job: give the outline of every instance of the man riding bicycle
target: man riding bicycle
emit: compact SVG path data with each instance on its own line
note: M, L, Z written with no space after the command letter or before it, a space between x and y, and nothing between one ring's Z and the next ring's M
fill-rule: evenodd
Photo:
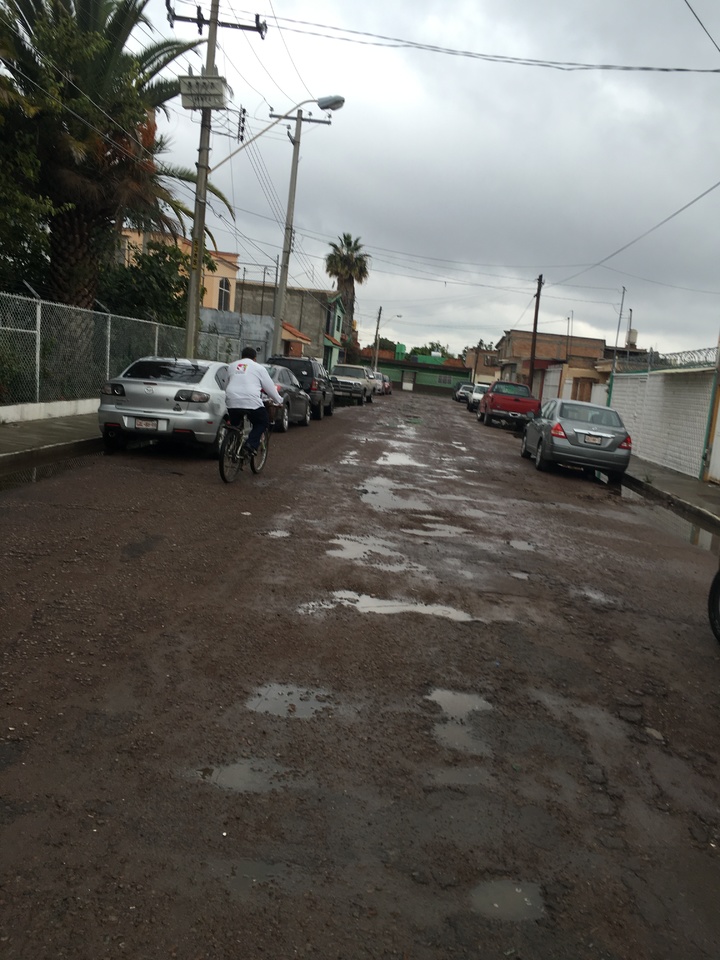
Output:
M256 362L257 351L251 347L245 347L241 353L241 359L227 364L227 379L225 385L226 403L231 425L237 427L241 425L243 416L247 415L251 425L251 430L246 443L246 450L251 456L256 452L263 434L269 426L268 412L264 404L263 391L272 403L283 406L283 401L265 366Z

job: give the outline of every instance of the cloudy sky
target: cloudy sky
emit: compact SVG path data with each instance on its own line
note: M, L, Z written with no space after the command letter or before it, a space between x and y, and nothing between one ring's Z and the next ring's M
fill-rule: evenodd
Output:
M232 89L231 110L213 115L211 167L237 147L238 109L245 108L250 136L302 101L338 93L347 101L329 125L303 123L295 209L296 246L290 264L290 285L331 286L323 267L330 242L346 232L360 239L371 259L370 279L356 290L361 344L371 344L381 307L380 334L410 347L437 340L455 352L481 340L495 342L507 328L531 329L538 278L543 277L538 329L554 333L594 336L624 343L629 324L638 331L638 345L669 352L713 346L720 330L720 186L720 53L720 7L715 0L528 0L366 0L361 4L303 0L260 0L251 8L220 0L220 21L252 24L257 13L268 25L267 35L221 27L216 65ZM220 249L237 252L249 279L272 278L281 252L292 157L287 125L281 122L210 177L232 202L235 220L213 199L207 221ZM172 141L168 160L191 168L197 161L200 113L183 111L178 100L161 129ZM192 25L178 21L171 29L162 0L153 0L148 12L158 32L189 39L198 34ZM177 15L195 16L195 0L170 0ZM185 61L197 74L205 59L205 49ZM302 110L320 119L320 110L308 103ZM584 69L589 65L632 69Z

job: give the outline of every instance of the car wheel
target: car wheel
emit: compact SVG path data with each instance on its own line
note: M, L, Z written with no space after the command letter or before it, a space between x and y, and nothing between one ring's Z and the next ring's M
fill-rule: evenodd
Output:
M607 471L608 482L612 484L617 484L622 482L623 472L611 471Z
M319 402L313 407L312 412L312 416L317 420L322 420L325 412L324 407L324 401L322 397Z
M366 398L366 402L368 403L372 403L374 398L373 396L373 392L371 391L367 394Z
M534 460L536 469L539 471L546 471L548 468L548 461L545 459L543 449L543 444L541 440L539 440L537 446Z
M483 421L484 425L489 427L492 426L492 417L489 410L486 409L484 414Z
M279 419L275 420L275 428L280 432L288 432L290 422L289 405L284 403Z
M324 412L326 416L332 416L334 412L334 396L326 406L325 405Z
M305 414L302 420L300 421L300 425L307 427L310 423L312 414L312 410L309 401L306 406ZM322 407L319 408L322 409Z
M528 450L527 443L527 437L526 433L523 433L520 452L521 457L528 459L531 457L530 451Z

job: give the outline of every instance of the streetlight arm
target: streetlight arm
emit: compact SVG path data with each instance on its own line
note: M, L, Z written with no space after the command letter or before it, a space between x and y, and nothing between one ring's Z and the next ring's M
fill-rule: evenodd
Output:
M207 172L213 173L222 165L263 135L272 128L283 120L289 119L294 112L304 105L318 102L314 99L308 99L297 104L286 113L276 119L251 138L243 143L215 165Z

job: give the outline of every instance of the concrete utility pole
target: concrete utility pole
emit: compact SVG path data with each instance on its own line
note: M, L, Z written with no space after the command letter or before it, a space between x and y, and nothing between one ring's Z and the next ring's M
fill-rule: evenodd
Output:
M543 274L538 276L537 287L537 291L535 297L536 302L535 306L531 347L531 352L529 364L529 387L532 394L533 385L535 362L536 346L537 330L539 310L540 296L543 283Z
M379 309L377 319L375 335L374 348L374 361L373 370L377 370L379 347L379 330L382 311L382 305Z
M613 360L607 397L607 404L609 407L611 403L617 364L617 354L620 329L622 318L626 289L623 285L616 338L613 356Z

